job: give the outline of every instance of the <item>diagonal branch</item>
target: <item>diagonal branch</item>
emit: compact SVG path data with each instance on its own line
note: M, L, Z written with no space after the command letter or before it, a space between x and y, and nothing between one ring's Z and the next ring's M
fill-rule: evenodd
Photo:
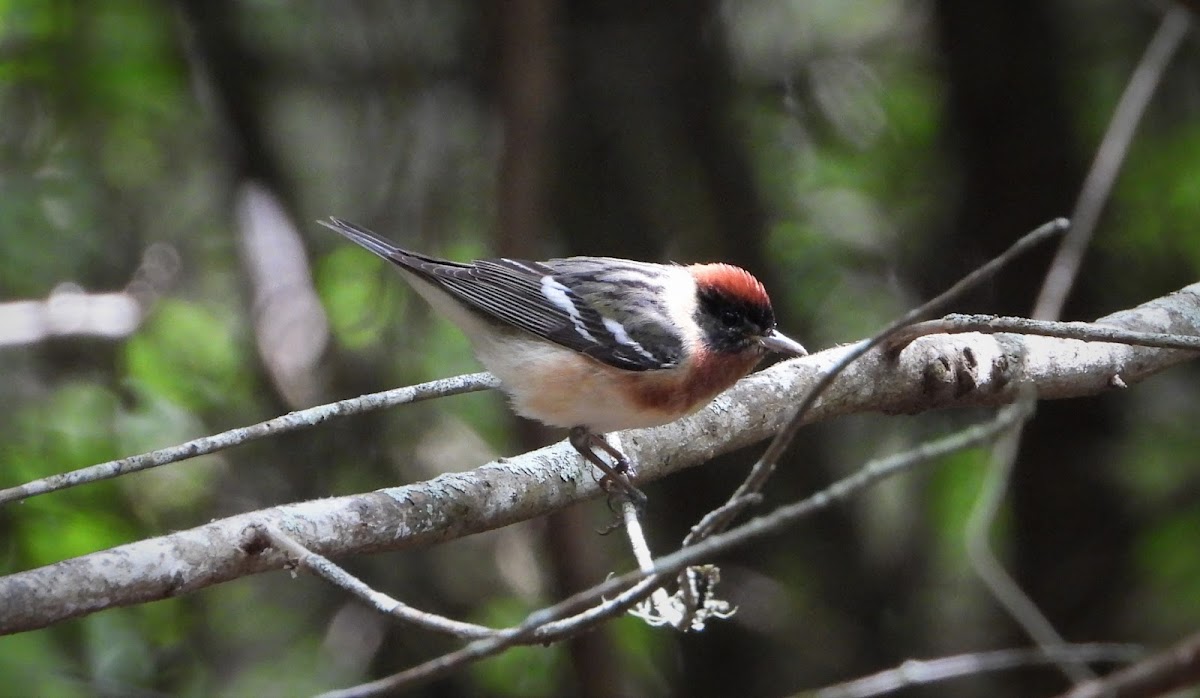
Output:
M857 360L885 342L896 332L907 326L931 316L968 290L995 274L1010 262L1048 239L1069 229L1069 221L1059 218L1045 224L1023 236L1002 253L968 274L940 294L894 320L868 339L856 344L803 393L789 420L775 436L764 453L752 467L750 472L723 506L703 518L701 523L694 527L685 540L686 545L725 529L753 500L773 473L777 463L802 425L807 423L806 416L832 383Z
M1063 694L1060 698L1148 698L1165 695L1200 683L1200 632L1184 639L1172 647L1101 678L1080 684Z
M1106 327L1097 323L1043 321L1025 318L988 315L951 314L939 319L915 324L896 332L885 344L889 347L902 347L922 335L974 332L991 333L1006 333L1064 338L1093 342L1112 342L1170 349L1183 349L1200 351L1200 336L1153 333Z
M1179 5L1171 4L1130 79L1116 107L1078 196L1072 216L1073 227L1064 238L1052 262L1035 303L1033 317L1042 320L1053 320L1059 317L1079 271L1104 206L1108 200L1142 117L1177 49L1181 45L1190 23L1188 11Z
M475 373L398 388L295 411L266 421L191 440L182 444L98 464L68 472L53 475L16 486L0 490L0 505L34 496L177 462L241 445L256 440L314 426L328 420L430 399L483 390L496 387L498 382L488 373Z
M944 657L927 660L908 659L898 667L801 695L807 698L867 698L892 693L914 686L922 686L957 678L1012 669L1059 663L1064 661L1085 662L1132 662L1145 653L1136 645L1095 643L997 650Z
M309 550L330 557L404 549L439 542L533 518L578 501L604 494L571 447L561 443L512 458L499 460L466 473L446 474L430 481L363 494L310 501L234 516L191 529L86 555L0 578L0 634L29 630L105 609L175 596L243 576L284 567L285 555L250 544L257 525L275 526ZM912 413L936 408L999 405L1014 401L1021 386L1033 386L1043 399L1077 397L1115 389L1114 375L1127 386L1196 355L1192 352L1042 337L971 334L920 338L894 358L879 350L866 355L835 381L806 418L810 422L858 412ZM779 364L745 379L698 414L665 427L622 433L622 442L645 480L653 480L767 438L781 428L794 402L854 345ZM1200 336L1200 283L1101 320L1105 326Z
M1031 314L1038 320L1057 320L1060 316L1115 181L1120 172L1133 137L1170 61L1186 34L1189 22L1186 11L1173 4L1167 11L1127 85L1110 121L1076 201L1072 216L1074 227L1064 238L1049 268ZM968 529L967 549L976 573L1014 620L1041 646L1061 645L1064 640L1041 611L1007 572L993 550L988 536L1015 464L1022 437L1022 429L1018 428L997 442L993 449L991 470L977 501ZM1057 664L1065 677L1074 683L1095 679L1095 674L1085 663L1067 660ZM1115 372L1109 379L1115 387L1123 386L1121 374Z
M565 624L586 627L625 609L632 601L651 594L665 576L769 534L776 533L788 526L842 502L873 484L954 452L988 443L1030 417L1028 405L1018 404L1003 408L992 419L939 439L923 443L910 450L872 461L826 488L724 532L654 560L639 560L639 569L617 577L612 577L553 606L530 614L520 625L473 642L462 648L393 675L348 688L322 694L321 698L358 698L393 693L460 669L468 664L499 653L511 646L536 638L554 639L557 628ZM558 620L580 605L595 604L617 590L622 592L615 598L593 607L571 619Z

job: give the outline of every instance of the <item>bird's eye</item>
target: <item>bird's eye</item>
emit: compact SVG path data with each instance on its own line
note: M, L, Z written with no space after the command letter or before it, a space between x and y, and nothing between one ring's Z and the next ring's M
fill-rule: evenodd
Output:
M725 310L720 315L720 322L726 327L731 328L739 326L741 323L741 317L735 311L729 310Z

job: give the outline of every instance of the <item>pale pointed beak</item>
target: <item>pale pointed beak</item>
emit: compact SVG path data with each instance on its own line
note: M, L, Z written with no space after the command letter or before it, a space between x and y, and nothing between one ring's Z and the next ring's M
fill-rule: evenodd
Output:
M804 346L780 333L776 330L772 330L759 340L762 346L770 351L793 356L806 356L808 353Z

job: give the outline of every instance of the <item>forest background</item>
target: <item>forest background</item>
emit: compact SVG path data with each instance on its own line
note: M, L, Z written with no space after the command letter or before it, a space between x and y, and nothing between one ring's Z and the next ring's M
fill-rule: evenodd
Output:
M1049 219L1070 214L1102 135L1167 5L1137 2L915 1L420 2L40 2L0 1L0 314L0 475L0 488L188 440L332 400L478 370L460 333L433 315L384 264L310 221L333 214L367 225L406 246L453 259L601 254L650 260L731 261L754 271L771 291L782 330L816 350L863 338ZM739 614L683 636L626 617L570 642L515 650L430 685L429 695L603 695L611 685L639 695L776 695L831 684L919 658L1028 645L1028 640L984 587L963 551L964 527L986 474L988 452L980 448L883 484L792 529L722 556L722 590ZM1041 404L1025 435L993 541L1015 580L1066 640L1166 647L1200 627L1200 373L1193 363L1116 394ZM51 695L295 695L385 675L457 646L455 641L393 623L313 578L274 571L141 606L112 610L0 639L0 693ZM185 462L0 507L0 574L8 574L277 504L361 492L467 469L562 437L512 417L498 393L477 393L349 418ZM1103 214L1063 319L1092 319L1170 293L1200 278L1200 49L1190 34L1163 73ZM343 560L370 585L427 610L499 626L631 565L621 539L595 535L611 514L594 500L542 518L434 547ZM768 489L766 507L818 490L863 462L980 418L984 411L948 411L908 416L855 415L806 427ZM762 447L751 447L648 485L647 531L666 550L733 489ZM1048 244L954 306L959 311L1028 315L1053 250ZM1039 696L1064 687L1053 667L955 680L938 695Z

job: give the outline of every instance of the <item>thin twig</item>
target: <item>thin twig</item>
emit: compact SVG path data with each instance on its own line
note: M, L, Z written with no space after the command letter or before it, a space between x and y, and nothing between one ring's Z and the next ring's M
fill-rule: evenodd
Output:
M692 527L683 542L684 546L697 542L718 529L721 521L727 518L730 520L742 510L759 504L763 499L762 493L752 492L739 497L733 497L717 508L709 512L698 522Z
M1057 322L1005 316L952 314L941 318L911 325L896 332L887 342L888 351L893 351L910 343L918 337L934 334L947 334L973 332L988 333L1007 333L1045 336L1093 342L1103 342L1169 349L1200 350L1200 337L1195 336L1135 331L1084 322Z
M532 639L550 641L568 633L576 633L627 609L653 592L665 577L756 539L775 532L843 501L875 483L951 453L990 442L1028 417L1028 407L1018 404L1004 407L992 419L907 451L867 463L863 468L804 499L747 522L729 531L714 535L656 560L651 569L632 571L580 592L552 607L531 613L519 626L502 631L490 638L475 641L461 649L394 675L356 686L323 694L320 698L358 698L392 692L438 677ZM591 605L612 594L619 594L616 598L582 612L567 622L554 622L579 608Z
M1042 320L1058 320L1076 278L1100 216L1124 161L1134 134L1149 102L1159 86L1162 76L1187 32L1190 20L1188 10L1172 2L1129 81L1099 146L1088 174L1082 186L1071 218L1073 229L1064 237L1050 267L1034 308L1033 317Z
M1180 44L1189 24L1187 12L1178 6L1172 6L1167 12L1129 81L1110 122L1072 212L1073 228L1063 240L1049 269L1033 311L1033 317L1039 320L1055 320L1060 316L1104 206L1127 154L1131 140L1171 58ZM1037 607L1006 572L992 550L989 536L1019 449L1021 430L1017 429L999 441L994 447L989 478L985 482L968 526L967 546L970 559L978 576L1032 639L1043 647L1061 643L1061 637ZM1084 663L1065 661L1056 664L1067 678L1075 682L1095 679L1094 673ZM1032 402L1035 396L1023 399Z
M1066 644L1064 640L1047 618L1007 572L992 550L989 536L992 525L1003 501L1019 447L1023 425L1019 425L999 438L993 447L991 462L988 472L967 522L965 542L969 560L977 574L1008 613L1041 648ZM1096 675L1086 664L1068 659L1055 664L1072 683L1094 679ZM1036 399L1032 396L1018 400L1020 404L1035 405Z
M1183 688L1192 687L1200 682L1200 634L1194 634L1173 646L1137 663L1114 672L1099 679L1078 685L1062 695L1061 698L1148 698L1164 695Z
M715 566L708 565L697 568L689 567L678 574L676 594L670 594L663 585L655 589L648 599L638 604L629 614L653 626L669 625L679 631L702 630L710 617L727 618L733 615L734 611L729 603L715 597L714 589L719 581L719 571ZM622 513L626 531L640 571L648 576L654 574L654 560L644 534L638 515L639 505L625 500L622 504Z
M621 504L621 512L623 517L625 530L631 546L639 570L648 576L653 574L654 559L644 534L638 514L638 505L627 499ZM664 588L660 586L653 591L650 597L650 602L653 608L667 609L670 605L670 596Z
M661 574L643 578L641 571L635 571L574 595L554 606L531 613L521 624L508 630L499 631L491 637L474 641L461 649L399 673L373 681L343 689L323 693L317 698L360 698L391 693L423 683L448 674L464 666L497 654L515 645L536 642L550 642L580 631L627 610L658 587L663 577ZM557 621L580 607L594 603L605 594L615 592L626 586L630 587L614 599L603 603L570 619L570 624Z
M627 536L630 542L633 553L639 569L645 572L653 569L653 557L643 531L638 515L637 507L632 501L624 500L621 504L621 511Z
M45 627L107 609L169 598L283 566L282 554L247 555L240 545L246 528L267 519L288 531L308 548L331 557L409 549L496 528L603 494L599 484L587 475L575 450L562 441L543 449L489 463L467 473L446 473L429 481L358 494L285 505L218 519L206 524L0 576L0 635ZM989 338L962 336L921 343L892 361L881 351L864 356L850 371L861 370L853 381L839 380L809 414L809 421L863 412L914 413L934 408L996 406L1018 398L1017 386L1033 384L1045 400L1087 396L1124 385L1133 385L1195 356L1175 349L1131 352L1119 345L1029 337L1004 350ZM702 412L665 427L630 433L643 478L648 482L699 464L718 454L771 437L789 416L789 395L799 395L848 349L844 346L814 355L804 362L784 362L746 378ZM1155 327L1165 332L1199 336L1200 282L1102 319L1103 324L1124 327ZM1009 353L1025 346L1029 353L1012 362ZM974 389L962 391L968 377Z
M778 432L749 474L723 507L725 513L707 517L707 526L696 525L687 540L696 541L725 529L752 500L750 496L760 491L772 473L778 460L789 445L802 424L803 418L838 375L856 360L884 342L893 332L932 315L965 292L989 278L1013 260L1047 239L1068 229L1069 221L1059 218L1043 225L1022 237L1001 254L968 274L941 294L905 314L865 341L859 343L835 364L806 392L786 426Z
M621 511L624 523L624 527L639 570L648 576L653 573L654 559L644 534L638 514L638 505L626 498L621 504ZM646 610L652 617L661 618L669 615L672 608L671 597L664 587L660 586L653 591L649 599L650 608ZM679 627L672 617L671 622L675 627Z
M275 526L268 523L255 526L256 532L274 547L287 553L294 558L297 565L307 569L334 585L351 593L381 613L430 630L465 639L475 639L493 636L497 631L484 626L458 621L416 609L372 588L327 558L309 550Z
M909 687L925 685L956 678L1012 669L1039 666L1069 660L1093 663L1124 663L1135 661L1144 654L1144 650L1137 645L1090 643L1044 647L1007 649L957 655L927 660L908 660L896 667L850 681L813 691L801 692L798 696L817 698L868 698L895 692Z
M38 479L21 485L0 490L0 504L11 502L88 483L95 482L216 452L259 439L286 433L319 424L334 418L348 416L420 401L495 388L499 384L491 374L484 372L453 377L361 396L297 411L259 423L199 438L177 445Z

